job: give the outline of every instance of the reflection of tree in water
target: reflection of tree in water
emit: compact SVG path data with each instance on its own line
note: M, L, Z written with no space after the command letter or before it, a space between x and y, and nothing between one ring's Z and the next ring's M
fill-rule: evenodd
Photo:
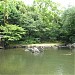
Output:
M60 66L59 64L56 71L57 73L55 74L59 75L63 75L63 67L61 63Z
M38 53L37 52L33 53L31 53L35 56L43 56L44 52L45 51Z

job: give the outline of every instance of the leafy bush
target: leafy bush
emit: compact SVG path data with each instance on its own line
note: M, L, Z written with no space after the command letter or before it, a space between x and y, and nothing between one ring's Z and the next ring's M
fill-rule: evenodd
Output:
M63 24L61 29L62 31L61 32L62 36L66 37L65 38L65 40L64 41L72 43L73 42L75 42L75 38L74 40L75 34L75 7L71 7L66 10L64 12L62 16L62 24ZM63 37L63 39L64 39L64 38Z
M30 37L26 37L25 42L24 40L24 44L34 44L32 43L36 44L34 43L40 43L40 39L38 38Z
M11 25L7 24L5 26L1 25L0 28L1 32L2 30L1 34L4 35L3 38L8 41L14 41L19 40L23 37L21 36L24 35L26 33L24 29L23 28L16 25L9 24Z

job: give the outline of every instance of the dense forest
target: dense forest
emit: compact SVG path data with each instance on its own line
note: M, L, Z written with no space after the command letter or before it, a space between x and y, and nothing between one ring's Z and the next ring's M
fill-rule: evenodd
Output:
M26 44L30 43L34 43L51 42L55 42L59 41L67 43L74 43L75 41L75 7L69 7L69 8L65 10L59 9L60 5L56 3L51 0L34 0L33 5L31 6L25 5L25 3L21 1L13 0L0 0L0 35L3 35L2 42L3 40L6 44L15 43L22 43Z

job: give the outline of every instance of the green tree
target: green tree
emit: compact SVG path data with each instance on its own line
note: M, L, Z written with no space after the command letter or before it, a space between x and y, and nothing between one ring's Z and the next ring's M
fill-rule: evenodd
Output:
M21 39L23 38L21 37L25 34L25 30L23 28L16 25L12 25L11 23L11 25L7 24L4 26L1 25L0 28L1 33L3 36L3 37L5 44L7 44L11 42L18 41Z
M5 44L9 43L13 41L18 41L23 38L21 37L26 34L26 32L22 27L18 25L19 23L18 17L20 12L17 10L16 5L17 2L14 0L2 0L4 1L0 1L0 34L4 36L3 37ZM14 25L13 26L13 24L14 24Z
M40 41L46 40L44 41L50 40L50 41L54 40L53 41L57 40L58 36L59 36L60 28L61 27L60 24L60 10L58 10L58 5L50 0L35 0L32 6L27 6L21 1L11 0L7 0L7 3L5 0L6 4L3 6L7 6L4 8L8 8L6 9L2 9L3 7L2 3L0 3L1 10L0 8L0 10L3 17L4 15L4 13L6 18L4 20L4 18L0 16L1 20L0 18L0 25L3 25L3 20L7 21L4 23L7 23L13 27L12 25L18 26L23 28L26 32L24 36L23 38L22 36L23 41L30 40L37 41L37 37L38 39L39 37ZM2 1L1 2L5 2L3 1ZM7 26L6 28L8 29ZM10 30L9 32L11 32ZM5 10L5 13L4 12ZM12 36L11 37L12 39Z
M71 7L66 10L64 12L62 16L62 24L63 24L61 32L62 35L61 36L64 41L72 43L73 42L75 42L75 7Z
M35 0L34 3L35 10L36 10L41 18L41 19L43 22L44 27L43 30L44 30L43 33L44 33L42 39L47 39L51 40L54 39L52 40L57 39L58 34L59 36L60 22L60 16L61 12L58 8L58 3L57 5L54 1L53 3L52 0Z

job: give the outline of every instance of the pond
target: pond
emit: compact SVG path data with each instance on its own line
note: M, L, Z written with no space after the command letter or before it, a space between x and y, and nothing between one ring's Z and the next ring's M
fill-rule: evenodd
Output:
M0 50L0 75L74 75L74 71L75 65L74 66L75 59L74 61L75 50L62 49L58 50L52 49L45 49L43 53L42 51L41 53L36 55L32 53L27 51L26 53L24 48L18 48L16 49L10 49L4 50Z

